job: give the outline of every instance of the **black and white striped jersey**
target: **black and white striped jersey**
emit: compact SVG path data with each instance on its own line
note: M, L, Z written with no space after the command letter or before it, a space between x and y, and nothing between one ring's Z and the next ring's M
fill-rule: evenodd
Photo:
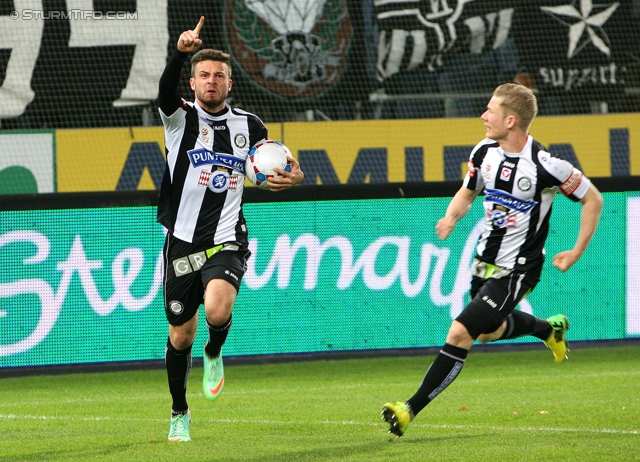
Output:
M590 180L570 163L547 152L542 145L529 136L523 151L519 153L506 153L495 140L485 139L474 148L470 156L464 186L473 191L484 190L484 228L477 245L476 252L479 260L504 268L521 272L541 270L544 258L544 246L548 233L553 200L558 190L574 201L582 199L590 187Z
M244 162L251 147L268 136L267 128L258 117L250 113L225 105L225 109L216 114L208 113L197 104L181 99L177 91L180 72L176 72L176 65L180 70L187 54L176 52L168 64L161 78L159 100L160 114L165 130L166 168L161 187L157 220L178 239L192 243L217 245L232 242L247 245L247 230L242 208L242 198L244 187Z

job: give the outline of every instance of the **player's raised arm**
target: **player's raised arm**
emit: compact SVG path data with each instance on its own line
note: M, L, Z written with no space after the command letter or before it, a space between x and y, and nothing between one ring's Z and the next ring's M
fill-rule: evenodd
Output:
M201 16L199 21L197 25L194 30L188 30L182 33L179 38L177 45L178 50L182 52L187 53L194 51L202 45L202 41L199 36L205 20L204 16Z

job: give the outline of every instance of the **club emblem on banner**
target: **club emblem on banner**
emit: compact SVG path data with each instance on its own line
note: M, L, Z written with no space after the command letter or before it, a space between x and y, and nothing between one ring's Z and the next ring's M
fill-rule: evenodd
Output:
M316 97L335 85L344 71L351 42L352 28L345 0L311 0L302 3L291 0L228 0L224 16L226 36L232 56L239 66L255 84L274 95L286 98L306 99Z

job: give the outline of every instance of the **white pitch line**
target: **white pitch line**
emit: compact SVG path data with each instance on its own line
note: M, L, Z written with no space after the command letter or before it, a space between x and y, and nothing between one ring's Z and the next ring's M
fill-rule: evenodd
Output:
M507 431L520 432L565 432L572 433L605 434L640 435L640 430L598 429L587 429L556 427L512 427L465 425L445 425L423 424L412 424L411 427L466 430L470 429L475 430ZM164 422L169 419L149 419L119 418L92 416L87 417L20 415L14 414L0 414L0 420L54 420L77 421L131 421ZM193 418L197 422L222 423L258 424L269 425L298 425L292 421L280 421L261 419L213 419L209 418L203 419ZM348 421L306 421L307 424L342 426L383 426L384 423Z

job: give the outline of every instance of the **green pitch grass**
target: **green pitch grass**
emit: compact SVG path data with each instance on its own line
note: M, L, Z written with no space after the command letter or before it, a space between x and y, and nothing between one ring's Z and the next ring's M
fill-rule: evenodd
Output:
M401 439L390 436L379 414L384 402L405 399L414 394L433 356L324 361L226 367L227 383L220 399L209 403L201 392L202 368L193 368L189 380L188 397L192 415L192 443L168 443L170 400L164 370L21 377L0 379L0 460L12 461L49 460L186 461L593 461L640 461L640 348L635 346L616 348L584 348L573 350L569 362L556 366L550 352L542 347L534 351L484 352L472 351L459 378L420 414Z

